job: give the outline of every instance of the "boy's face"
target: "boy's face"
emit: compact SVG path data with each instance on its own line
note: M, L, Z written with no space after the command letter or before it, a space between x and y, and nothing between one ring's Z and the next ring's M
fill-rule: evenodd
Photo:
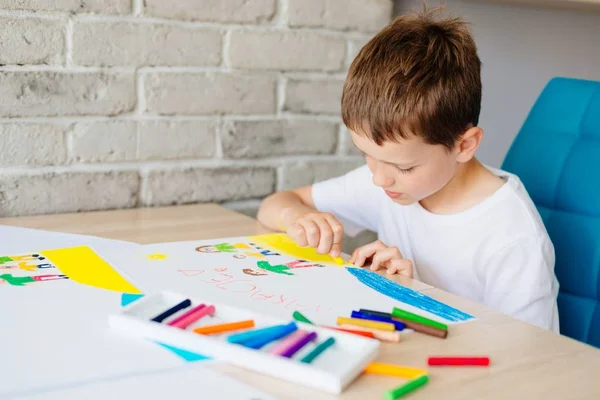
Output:
M423 200L439 191L451 180L455 173L458 165L456 152L447 150L444 146L427 144L419 137L413 136L398 143L385 141L380 147L365 135L359 135L351 131L352 139L357 148L365 154L367 163L373 175L373 183L382 188L389 197L398 204L407 205Z

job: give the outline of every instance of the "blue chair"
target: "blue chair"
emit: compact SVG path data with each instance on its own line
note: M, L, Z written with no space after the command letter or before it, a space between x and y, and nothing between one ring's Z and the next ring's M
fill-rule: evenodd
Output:
M561 334L600 348L600 82L566 78L554 78L547 85L537 100L505 158L502 168L519 176L523 182L539 211L554 245L556 254L556 273L560 286L558 301Z

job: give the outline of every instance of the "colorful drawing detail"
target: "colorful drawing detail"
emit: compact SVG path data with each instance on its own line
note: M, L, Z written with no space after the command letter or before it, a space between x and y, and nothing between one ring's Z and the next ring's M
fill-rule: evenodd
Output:
M25 276L14 276L11 274L6 273L0 275L0 278L9 284L15 286L24 286L29 283L45 281L57 280L64 279L69 279L66 275L50 274L45 275Z
M404 303L425 311L449 321L456 322L460 322L469 320L474 318L472 316L423 294L411 289L402 286L372 271L366 269L353 267L355 268L346 268L348 272L357 278L360 282L369 287L384 295Z

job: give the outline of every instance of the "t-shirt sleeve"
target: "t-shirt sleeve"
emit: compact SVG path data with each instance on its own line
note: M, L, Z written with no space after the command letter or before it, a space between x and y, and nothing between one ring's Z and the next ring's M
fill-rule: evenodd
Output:
M524 237L517 240L495 252L484 265L485 286L484 303L490 307L524 321L558 333L557 294L558 288L554 272L555 256L551 242L535 237Z
M363 230L377 231L382 198L382 191L372 183L372 175L368 166L364 165L344 175L317 183L312 186L312 193L313 201L317 210L331 213L343 223L346 234L352 236Z

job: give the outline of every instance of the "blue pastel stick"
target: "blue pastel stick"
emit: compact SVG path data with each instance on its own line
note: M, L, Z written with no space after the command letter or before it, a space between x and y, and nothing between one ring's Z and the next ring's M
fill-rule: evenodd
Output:
M240 343L245 347L255 349L259 349L268 344L276 340L283 338L296 331L297 327L295 323L283 326L281 329L273 331L250 340Z
M190 306L191 304L191 300L187 299L183 301L170 308L158 315L153 318L152 317L152 321L157 322L161 322L165 319L181 310L186 308Z
M257 329L247 332L231 335L227 337L227 341L231 343L241 344L247 341L255 339L272 333L273 332L279 332L284 328L289 326L293 326L295 331L297 328L295 322L292 322L286 325L277 325L265 328Z
M405 328L405 324L399 321L388 318L381 316L370 314L364 313L357 311L352 311L351 316L353 318L369 320L382 322L391 323L395 325L396 331L400 331Z

